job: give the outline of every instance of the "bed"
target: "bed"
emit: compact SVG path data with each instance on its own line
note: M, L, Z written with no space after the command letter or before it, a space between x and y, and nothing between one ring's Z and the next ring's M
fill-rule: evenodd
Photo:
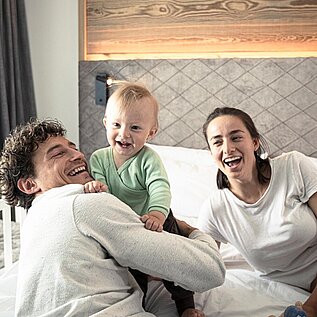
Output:
M299 300L304 302L309 294L300 289L276 282L269 281L259 278L237 251L232 246L222 245L221 252L227 267L226 281L222 286L202 294L195 294L196 306L205 312L207 317L245 317L249 316L258 317L273 315L279 316L286 306L290 305ZM170 179L172 194L172 210L177 217L195 226L201 205L211 191L216 190L215 176L217 169L212 162L209 152L205 150L196 150L186 148L154 145L150 144L150 146L159 153L166 167ZM18 266L18 262L13 263L9 262L0 271L0 317L13 317ZM161 284L153 281L148 291L157 294L164 291ZM22 224L24 215L17 217ZM11 222L11 219L4 219L4 222ZM0 205L0 210L5 209L4 205ZM160 312L156 312L157 316L162 316ZM317 163L317 159L312 160Z

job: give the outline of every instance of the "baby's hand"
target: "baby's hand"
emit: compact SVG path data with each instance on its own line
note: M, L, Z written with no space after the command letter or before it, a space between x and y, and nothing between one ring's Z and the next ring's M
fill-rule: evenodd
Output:
M84 186L84 192L86 193L90 193L107 192L108 190L108 186L101 182L97 180L95 180L93 181L87 182Z
M152 211L147 214L144 215L140 218L143 223L145 224L145 228L153 231L162 232L163 230L163 225L165 221L165 217L161 212L157 211Z

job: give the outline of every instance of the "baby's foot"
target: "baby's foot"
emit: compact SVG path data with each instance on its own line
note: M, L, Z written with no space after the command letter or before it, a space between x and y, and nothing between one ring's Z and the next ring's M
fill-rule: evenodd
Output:
M182 313L181 317L205 317L205 314L201 311L193 308L189 308L187 309Z

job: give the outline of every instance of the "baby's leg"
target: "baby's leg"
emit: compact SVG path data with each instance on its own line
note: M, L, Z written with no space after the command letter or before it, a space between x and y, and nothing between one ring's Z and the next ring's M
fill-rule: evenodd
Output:
M181 235L178 226L177 222L173 214L171 208L169 212L169 213L163 225L163 230L167 231L167 232L179 235Z
M156 280L150 280L148 284L148 289L146 299L146 303L145 310L151 313L157 317L179 317L178 313L176 309L175 302L171 298L170 294L165 287L161 280L160 281Z
M136 270L129 268L130 273L132 274L140 287L144 294L142 302L143 309L145 306L145 299L148 287L148 275L144 273L137 270Z
M194 296L193 298L194 292L193 292L186 290L179 286L177 286L172 282L163 280L164 285L166 288L171 294L176 306L179 316L184 317L205 317L204 313L199 310L195 309Z
M166 288L171 294L172 298L175 302L179 316L184 317L203 317L205 316L203 312L199 310L195 309L195 305L193 296L194 292L189 291L177 286L173 282L162 280ZM170 210L169 214L163 226L163 229L171 233L180 235L180 230L171 210Z

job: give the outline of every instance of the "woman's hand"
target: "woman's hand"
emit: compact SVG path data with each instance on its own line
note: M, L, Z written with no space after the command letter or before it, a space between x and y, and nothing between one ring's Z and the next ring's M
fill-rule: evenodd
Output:
M307 316L308 317L317 317L317 313L315 308L313 308L307 305L303 305L302 308L305 312ZM287 317L286 315L285 317Z
M179 229L182 236L189 237L189 236L194 230L198 230L197 228L193 227L185 222L185 221L180 220L175 218Z
M295 305L288 306L285 310L279 317L316 317L316 316L303 309L303 304L300 302L298 300L295 304ZM277 316L271 315L268 317L275 317Z

